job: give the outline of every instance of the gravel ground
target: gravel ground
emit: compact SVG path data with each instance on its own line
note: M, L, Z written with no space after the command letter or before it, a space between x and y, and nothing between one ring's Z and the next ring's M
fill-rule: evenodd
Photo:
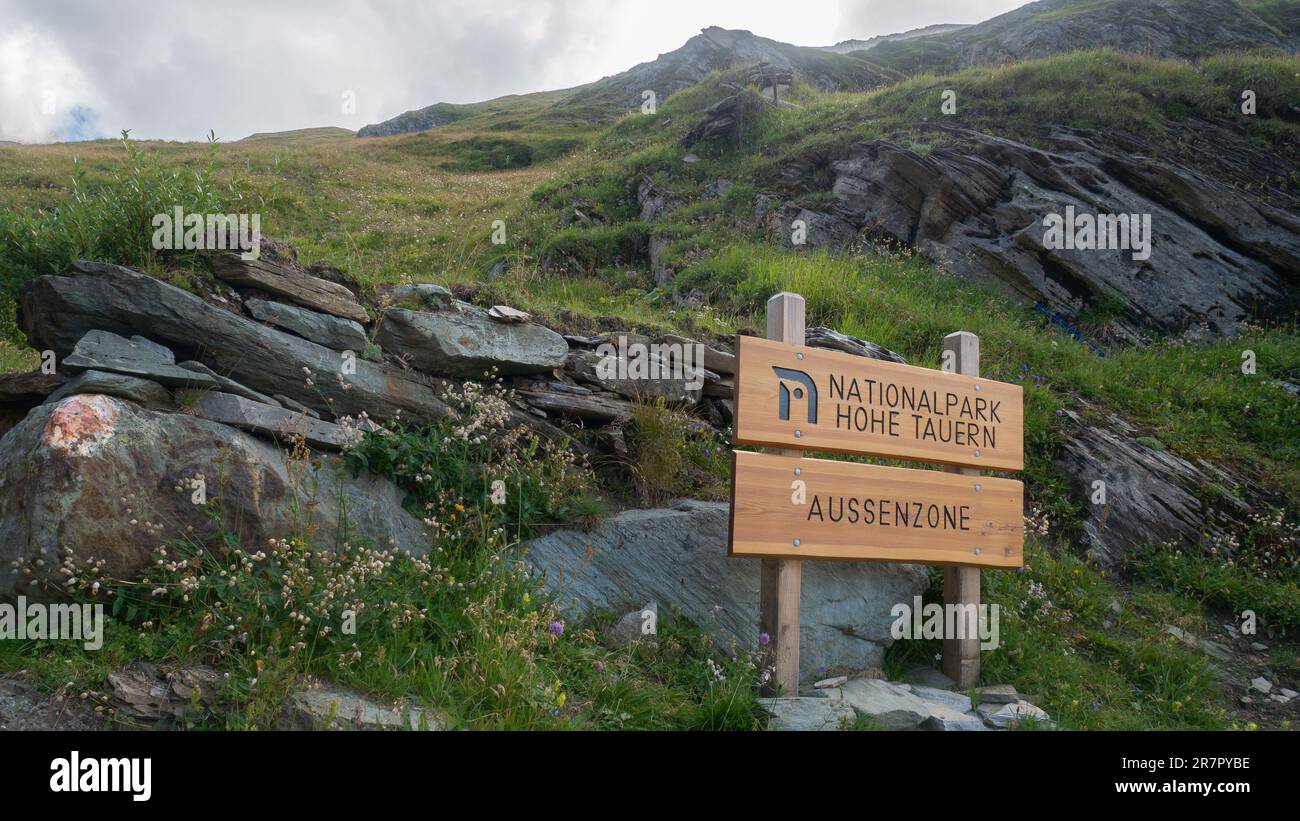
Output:
M92 708L79 699L70 699L56 693L47 693L40 691L20 674L16 676L0 676L0 731L83 730L97 730L101 728L102 721Z

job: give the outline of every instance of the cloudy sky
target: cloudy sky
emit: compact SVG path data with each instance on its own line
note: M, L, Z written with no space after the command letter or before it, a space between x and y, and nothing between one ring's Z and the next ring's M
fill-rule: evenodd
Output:
M944 22L977 22L1023 4L1024 0L801 0L797 3L748 0L273 0L203 2L181 0L0 0L0 140L39 142L112 136L128 127L137 138L198 140L211 131L229 141L256 132L333 125L352 129L437 102L474 102L503 95L568 87L596 80L677 48L706 25L748 29L759 35L802 45L823 45ZM344 99L355 101L349 114Z

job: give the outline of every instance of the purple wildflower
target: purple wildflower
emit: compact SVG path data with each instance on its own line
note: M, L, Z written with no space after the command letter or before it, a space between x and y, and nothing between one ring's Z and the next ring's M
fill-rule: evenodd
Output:
M548 629L553 636L558 637L562 637L564 630L564 626L562 622L558 621L554 621L549 624Z

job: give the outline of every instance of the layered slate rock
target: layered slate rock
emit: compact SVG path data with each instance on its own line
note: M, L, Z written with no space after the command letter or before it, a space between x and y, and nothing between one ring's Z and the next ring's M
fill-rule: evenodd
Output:
M819 691L822 697L835 701L840 700L852 708L854 712L870 720L878 730L912 730L918 728L931 716L931 706L913 694L908 686L877 679L859 678L847 682L841 687Z
M758 698L758 705L771 715L766 729L770 731L789 731L810 732L839 730L845 723L853 720L855 714L852 708L842 701L813 697L796 697L792 698Z
M210 390L198 397L190 408L191 413L199 417L270 437L282 443L300 438L312 447L327 449L343 449L358 442L360 432L312 417L305 412L296 412L281 407L255 402L240 396Z
M154 381L158 384L181 388L210 388L216 386L216 381L207 375L176 366L172 352L139 337L129 340L116 334L101 330L90 330L78 341L71 354L62 359L61 365L64 369L76 372L87 370L106 371Z
M281 393L323 414L356 416L365 410L372 418L387 419L398 413L416 423L438 419L450 412L432 388L398 370L359 359L346 364L341 353L215 306L190 293L133 270L119 266L91 263L75 263L72 270L95 275L45 275L26 284L20 298L19 324L34 347L66 355L87 332L100 329L123 335L145 333L182 355L264 394ZM305 367L313 374L309 385ZM345 364L353 371L344 375Z
M381 304L414 303L421 306L438 309L449 307L454 300L451 291L443 286L430 283L394 285L380 285L377 289Z
M104 559L103 572L115 578L133 578L152 558L159 544L192 527L190 537L200 541L214 534L209 507L194 503L189 488L179 493L176 485L203 476L208 500L219 498L227 521L245 547L265 545L268 540L310 530L318 547L333 550L351 533L362 534L380 548L398 547L421 553L429 543L421 522L402 508L403 492L383 478L364 473L355 478L332 456L323 456L290 469L281 450L267 442L224 425L182 414L148 411L128 401L101 395L79 395L38 407L0 440L0 599L19 593L41 593L12 567L12 561L43 559L51 573L69 548L77 560Z
M693 403L699 399L704 382L705 371L702 367L686 367L646 352L646 363L639 363L649 378L639 376L628 356L611 356L608 360L596 351L576 349L569 352L564 365L565 371L577 381L588 383L631 399L662 399L669 402Z
M629 510L610 518L592 533L563 529L525 544L524 558L556 594L572 618L597 610L619 610L653 600L665 608L677 607L723 647L746 651L758 648L759 560L727 558L729 507L723 503L686 501L671 509ZM820 668L862 669L879 666L889 643L890 611L896 602L909 601L928 587L928 576L921 566L872 563L808 562L804 567L801 613L801 676L811 681Z
M213 273L220 279L238 287L258 289L308 308L359 322L366 322L370 317L349 289L342 285L306 273L288 265L280 264L265 258L245 260L238 253L220 252L212 256Z
M277 726L281 730L295 731L340 730L365 731L434 731L444 729L444 723L439 717L413 705L402 703L383 705L360 693L333 685L315 684L292 692L287 698Z
M1183 546L1198 545L1203 537L1238 530L1248 514L1251 506L1236 495L1237 481L1206 461L1194 463L1168 452L1158 440L1140 435L1138 430L1114 415L1099 421L1088 421L1074 411L1067 411L1066 441L1054 465L1058 473L1069 480L1073 494L1084 503L1087 516L1084 522L1085 548L1090 556L1111 566L1124 561L1128 551L1170 542ZM1092 504L1096 481L1105 482L1105 504Z
M88 370L80 373L65 385L50 395L47 401L55 402L68 396L80 394L100 394L128 399L141 404L158 405L169 403L172 398L172 393L155 381L121 374L95 370Z
M179 363L179 367L206 374L215 380L219 390L267 405L278 406L286 406L277 399L250 389L245 386L214 371L202 363L191 360Z
M352 351L360 355L367 347L369 340L363 327L355 321L287 304L250 297L243 303L254 318L291 332L318 344L341 351Z
M534 323L504 323L493 320L486 311L463 302L456 302L447 310L432 312L392 308L386 311L380 323L377 340L386 352L403 358L413 367L438 375L481 378L484 373L495 368L501 375L539 373L563 366L569 348L563 337L554 331Z
M1280 304L1286 281L1300 275L1300 219L1216 178L1159 156L1160 150L1133 137L1057 127L1043 132L1043 148L963 129L931 125L943 143L924 155L885 140L859 144L850 157L836 160L811 155L787 166L781 175L793 190L819 190L824 171L832 171L834 203L816 216L789 203L767 216L769 230L789 241L789 221L797 217L809 224L808 245L843 246L865 234L914 246L955 273L999 287L1070 317L1100 304L1121 306L1115 326L1124 341L1135 341L1150 333L1175 333L1203 324L1211 334L1227 335L1258 309ZM1150 214L1151 234L1150 259L1135 259L1132 251L1046 248L1044 218L1052 214L1063 215L1068 206L1077 214ZM1224 136L1249 157L1255 152L1238 134Z

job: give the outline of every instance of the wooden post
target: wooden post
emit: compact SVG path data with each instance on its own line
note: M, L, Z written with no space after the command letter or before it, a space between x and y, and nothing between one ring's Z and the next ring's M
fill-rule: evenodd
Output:
M772 669L773 673L764 688L765 694L795 697L799 696L801 564L799 560L763 559L761 563L761 577L759 622L760 632L769 636L769 643L763 648L762 661L764 669ZM797 294L782 291L767 302L767 339L802 346L805 341L805 300ZM776 453L793 456L803 456L802 450L774 449Z
M977 685L980 673L980 641L977 634L972 637L968 631L965 638L945 637L943 645L943 672L955 681L959 689L968 689ZM963 606L974 605L977 613L980 602L981 584L980 569L976 567L946 567L944 573L944 606L955 604ZM979 377L979 341L977 335L967 332L955 332L944 338L944 354L952 353L952 373ZM977 477L981 472L973 469L950 468L949 471Z

